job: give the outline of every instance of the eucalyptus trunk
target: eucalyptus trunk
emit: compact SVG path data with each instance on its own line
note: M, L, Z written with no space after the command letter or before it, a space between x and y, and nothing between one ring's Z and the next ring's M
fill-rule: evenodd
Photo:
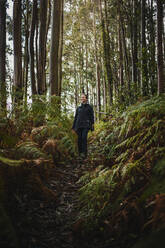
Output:
M36 66L37 82L37 86L36 90L37 88L37 94L38 92L38 88L39 72L39 51L38 47L39 33L39 9L37 6L36 9L37 7L36 12L37 10L36 17L37 15L36 19L36 23L35 34L35 54Z
M60 32L59 47L59 77L58 75L59 79L59 87L58 85L59 91L58 89L59 93L58 91L59 96L61 96L62 86L62 63L63 47L63 35L64 29L63 31L64 19L64 0L61 0L61 8L60 23Z
M118 21L118 39L119 55L119 87L118 92L119 90L121 95L122 94L122 90L124 85L124 81L123 66L123 48L122 37L121 22L121 17L120 4L118 4L118 16L119 14Z
M2 108L6 113L6 100L7 102L6 95L6 0L0 0L0 103Z
M100 119L101 103L101 89L100 91L101 84L100 71L101 71L98 53L98 44L96 34L96 28L95 11L95 6L94 4L93 15L93 23L94 39L95 55L96 72L96 84L97 100L97 114L98 120Z
M127 88L129 96L130 97L131 97L131 93L130 82L131 81L130 76L130 71L129 66L130 68L129 61L129 57L128 52L129 54L127 47L126 36L126 32L124 24L124 21L122 17L121 20L121 26L122 42L123 50L124 58L125 72L125 76L127 83Z
M28 80L29 58L28 46L29 40L29 17L30 13L29 8L29 2L30 1L26 0L26 14L24 14L25 31L25 43L23 59L24 59L23 64L24 62L23 69L23 73L22 77L23 81L24 95L24 103L26 107L27 105L27 96Z
M23 98L22 85L23 87L22 80L22 51L21 32L21 0L14 0L13 7L13 32L14 58L14 77L15 95L15 102L17 102L22 103L20 102Z
M46 74L45 70L46 60L46 45L47 35L46 37L47 31L47 13L48 1L42 0L40 0L40 23L39 40L39 52L38 69L38 83L37 81L38 87L38 94L41 95L46 93Z
M158 95L165 93L165 83L164 78L165 80L164 71L163 53L163 19L163 4L162 0L157 0L157 58L158 76Z
M60 31L61 13L61 9L62 5L61 4L61 0L54 0L53 3L53 9L51 27L51 38L50 57L50 93L52 97L54 95L59 96L59 57Z
M141 0L141 59L141 88L142 96L147 96L148 94L148 78L147 61L147 54L146 37L146 0Z
M157 87L156 76L157 72L156 63L156 30L154 20L154 7L153 0L150 1L149 18L149 34L150 32L149 41L149 52L150 56L149 61L149 69L150 67L149 73L149 77L150 87L151 95L154 95L157 91Z
M137 94L138 86L138 78L137 71L138 55L138 2L137 0L133 0L133 24L132 33L133 31L132 40L133 38L132 43L132 81L134 85L134 89Z
M32 98L33 100L33 96L37 94L36 83L35 72L35 68L34 51L34 37L35 31L37 20L37 0L33 0L32 16L30 32L29 48L30 64L30 72L31 86Z
M102 35L103 45L104 61L106 74L106 78L108 83L109 95L109 101L110 105L114 104L113 103L113 81L112 70L110 60L110 41L108 28L108 24L109 23L105 22L105 19L103 15L102 4L102 0L99 0L100 7L101 23ZM107 11L105 8L105 16L107 16ZM108 2L105 2L105 6L106 8L106 3ZM106 20L107 22L107 17Z

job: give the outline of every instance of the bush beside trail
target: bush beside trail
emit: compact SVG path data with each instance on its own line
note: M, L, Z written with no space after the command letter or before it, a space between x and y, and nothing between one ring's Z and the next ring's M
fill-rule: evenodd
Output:
M18 226L20 213L18 210L23 203L25 198L29 195L29 201L34 200L41 199L46 202L50 202L55 204L58 200L58 188L52 190L46 183L52 175L50 174L54 168L60 164L61 167L63 163L72 162L76 154L75 137L69 133L70 127L70 123L67 119L64 127L60 121L44 122L44 125L37 127L32 127L33 121L27 118L19 119L17 123L5 117L0 120L0 135L1 139L0 144L0 179L1 183L0 188L0 220L1 218L0 225L1 233L0 242L0 246L5 247L19 247L20 234ZM28 219L23 221L28 224Z
M165 152L165 96L154 98L137 104L130 107L123 113L115 117L111 117L107 122L101 122L96 126L95 133L90 137L91 149L91 165L94 167L80 179L82 186L79 193L81 226L85 236L87 232L92 235L96 234L104 237L122 241L121 247L130 247L135 241L142 237L163 229L165 224Z

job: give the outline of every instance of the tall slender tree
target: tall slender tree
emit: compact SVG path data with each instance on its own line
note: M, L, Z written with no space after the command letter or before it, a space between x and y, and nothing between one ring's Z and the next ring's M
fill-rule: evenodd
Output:
M95 16L96 12L95 9L95 5L94 3L93 10L93 24L94 40L95 52L95 56L96 72L96 84L97 100L97 114L98 112L97 116L99 120L100 119L101 103L101 98L100 93L101 95L100 88L100 63L98 53L98 48L96 32L96 20Z
M23 73L22 77L24 93L24 103L26 107L27 105L27 96L28 82L29 64L29 54L28 50L29 36L29 32L30 22L29 24L31 8L29 2L29 0L26 0L26 2L24 4L23 18L24 24L24 33L25 39L23 59Z
M50 80L49 78L50 84L50 91L51 95L55 95L58 96L59 94L59 52L60 37L61 17L62 4L61 0L54 0L53 3L52 15L51 30L51 38L50 57Z
M143 96L147 96L148 92L148 80L147 63L147 55L146 38L146 0L141 0L141 88L142 94Z
M121 6L119 2L118 7L118 17L119 15L118 20L118 39L119 55L119 87L118 91L119 89L121 93L122 91L122 89L124 85L124 81L123 66L123 45L121 35L122 37L121 30L121 26L122 22L121 17L121 12L120 7L121 9L120 5Z
M0 102L2 109L6 110L6 0L0 0Z
M159 95L163 93L165 93L164 69L163 56L163 42L162 44L163 38L163 1L161 0L157 0L157 56L158 74L158 93Z
M60 32L59 47L59 74L58 79L59 77L58 92L59 96L61 96L62 86L62 64L63 48L63 36L64 26L63 28L64 24L64 0L61 0L61 8L60 23Z
M35 69L34 52L34 37L36 25L37 19L37 0L33 0L32 15L31 26L30 31L29 48L30 64L30 75L31 85L32 97L37 94L36 85Z
M14 77L15 95L15 102L21 102L18 100L22 100L23 99L22 84L22 51L21 32L21 12L22 14L21 7L21 0L14 0L13 7L13 34L14 52Z
M133 27L132 29L133 33L132 50L132 82L133 82L135 87L134 88L137 92L138 85L137 81L138 81L137 69L138 57L138 2L137 0L133 0Z
M149 73L149 77L150 87L151 95L154 95L157 91L156 73L156 30L155 19L154 14L155 16L155 11L154 0L150 0L149 11L149 18L148 22L149 22L148 26L149 40L149 56L150 54L149 61L149 69L150 67Z
M105 18L103 14L102 4L102 0L99 0L100 12L101 19L102 37L103 41L104 59L105 69L106 73L106 77L108 82L109 96L109 100L110 106L113 102L113 81L112 70L110 60L110 40L108 26L107 20L108 22L107 14L107 10L106 5L107 7L107 1L105 1Z
M46 59L46 52L47 28L47 15L48 1L42 0L40 0L40 22L39 39L39 51L38 68L38 78L37 82L38 88L38 94L41 95L46 93L46 75L45 71Z

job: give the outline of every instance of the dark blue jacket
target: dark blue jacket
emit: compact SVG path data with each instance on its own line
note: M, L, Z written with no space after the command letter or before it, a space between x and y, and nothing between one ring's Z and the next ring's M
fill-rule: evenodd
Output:
M72 128L73 129L76 131L80 128L87 128L92 130L92 127L94 123L94 112L92 106L87 103L85 104L81 104L76 110L76 112Z

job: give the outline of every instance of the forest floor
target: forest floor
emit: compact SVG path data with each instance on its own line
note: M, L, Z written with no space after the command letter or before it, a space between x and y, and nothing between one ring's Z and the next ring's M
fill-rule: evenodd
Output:
M155 98L131 107L120 117L115 117L107 121L98 123L94 132L89 137L89 158L83 161L76 157L76 137L65 128L61 130L62 124L52 124L29 129L19 135L19 139L14 139L17 133L14 128L9 128L5 139L1 141L0 173L0 215L0 248L131 248L146 248L150 247L156 248L159 241L159 247L164 248L165 198L165 147L164 143L165 131L165 120L164 115L165 103L164 98ZM3 134L4 125L2 125L0 132Z
M79 221L77 221L79 216L78 199L78 191L81 186L79 182L80 177L86 172L91 169L90 164L88 160L78 160L73 164L60 164L51 169L51 176L47 182L45 182L45 186L57 193L57 202L47 202L40 198L35 199L29 194L17 199L18 201L17 211L18 215L17 230L19 230L20 242L21 242L20 247L23 248L83 248L93 247L102 248L110 247L104 240L100 240L100 238L81 237L81 232L79 229Z

